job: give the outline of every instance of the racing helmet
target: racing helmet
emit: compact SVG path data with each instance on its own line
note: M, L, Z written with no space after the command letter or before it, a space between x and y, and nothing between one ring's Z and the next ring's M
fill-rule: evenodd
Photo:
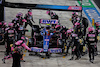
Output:
M71 30L69 30L71 29L67 30L67 34L70 35L71 34Z
M21 18L23 15L23 13L19 13L16 15L17 18Z
M49 24L48 26L47 24L46 29L49 30L50 28Z
M74 14L78 16L78 12L74 12L76 13Z
M74 13L75 12L72 12L72 16Z
M62 27L60 25L56 25L55 28L57 30L58 30Z
M79 17L75 20L79 21L81 19Z
M75 12L72 12L72 15L75 15Z
M9 27L13 27L14 24L10 22L8 24Z
M54 15L56 14L54 12L50 12L52 17Z
M55 24L51 24L52 27L55 27Z
M45 13L48 14L50 15L50 10L49 10Z
M71 31L72 34L74 31L74 29L73 28L70 29Z
M94 27L89 27L88 30L89 32L93 32L94 31Z
M67 31L68 34L72 32L71 31L70 29L68 30Z
M28 15L30 15L31 17L32 13L32 9L29 9L28 11Z

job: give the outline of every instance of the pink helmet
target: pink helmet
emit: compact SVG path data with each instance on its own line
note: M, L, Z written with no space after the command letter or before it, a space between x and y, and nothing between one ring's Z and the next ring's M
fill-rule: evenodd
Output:
M32 15L32 9L29 9L28 12L29 15Z
M6 26L7 24L5 21L4 25Z
M72 33L74 30L73 28L70 29Z
M9 21L8 26L13 27L14 24L10 22Z
M94 31L94 28L93 27L89 27L88 30L90 32Z
M60 25L56 25L55 28L61 27L60 26Z
M21 13L19 13L15 16L18 18L23 16L23 14Z
M28 12L29 15L32 15L32 12Z
M80 20L80 18L77 18L77 20Z
M68 31L67 29L67 33L71 33L71 32L70 28Z
M74 13L77 15L78 15L78 12Z
M75 14L73 11L72 14Z
M47 11L46 14L49 14L50 12L51 11Z

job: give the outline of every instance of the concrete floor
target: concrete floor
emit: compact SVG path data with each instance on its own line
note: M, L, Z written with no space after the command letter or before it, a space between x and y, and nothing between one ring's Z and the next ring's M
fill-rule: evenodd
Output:
M50 59L45 59L35 56L29 56L27 51L25 54L26 55L24 59L25 59L26 62L21 62L21 66L24 67L100 67L100 55L96 56L95 59L94 64L93 64L89 62L88 53L85 57L84 55L80 60L71 60L73 61L67 60L71 57L69 56L71 55L64 57L61 55L57 54L53 54ZM76 4L76 2L75 1L65 0L7 0L5 1L13 2L28 3L39 4L43 4L47 3L45 4L56 5L66 5L75 6ZM27 13L27 10L23 9L19 9L5 8L5 20L8 22L6 23L11 22L12 19L15 18L15 17L18 12L22 12L23 14ZM60 18L61 24L66 26L67 27L72 27L72 23L68 20L71 18L71 12L55 11L57 15L58 14ZM38 24L40 18L41 19L50 19L50 17L46 14L46 10L33 10L33 14L34 20L36 23L34 24ZM4 53L3 53L5 50L4 46L0 46L0 52L1 50L0 54L0 67L11 67L12 65L12 59L6 61L6 64L3 64L2 60L1 62L2 57L3 59ZM26 28L30 30L31 29L29 26ZM31 32L27 33L28 35L32 35L29 33ZM98 49L100 47L99 45Z

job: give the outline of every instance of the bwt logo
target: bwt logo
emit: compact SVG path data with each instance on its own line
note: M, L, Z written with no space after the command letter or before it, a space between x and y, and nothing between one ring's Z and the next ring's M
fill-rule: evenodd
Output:
M57 22L59 21L57 20L42 20L41 18L41 23L51 24L49 23L54 24Z
M79 7L72 7L72 9L79 9Z

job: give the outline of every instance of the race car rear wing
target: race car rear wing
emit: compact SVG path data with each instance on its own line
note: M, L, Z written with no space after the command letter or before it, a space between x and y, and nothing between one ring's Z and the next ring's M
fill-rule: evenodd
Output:
M40 28L44 28L41 24L51 24L49 25L54 24L58 24L59 22L59 20L51 19L39 19L39 25L42 27Z
M59 20L49 19L39 19L39 24L58 24L59 22Z

